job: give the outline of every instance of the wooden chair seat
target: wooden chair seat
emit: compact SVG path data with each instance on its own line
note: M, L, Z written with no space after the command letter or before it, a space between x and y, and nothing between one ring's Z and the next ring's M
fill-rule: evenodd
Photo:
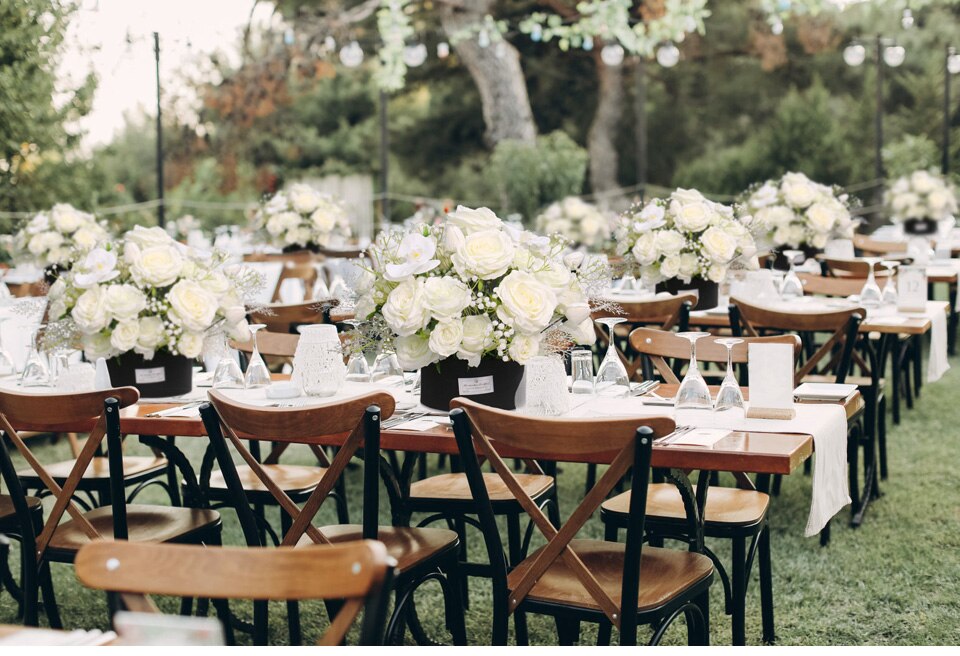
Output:
M220 524L220 514L215 510L132 504L127 506L127 518L130 541L143 542L177 542L186 541L196 534L210 529ZM74 520L70 520L56 527L49 547L51 555L72 555L84 545L91 541ZM113 519L111 507L100 507L83 515L101 535L113 535Z
M317 487L327 470L326 467L276 464L261 465L264 471L268 473L271 480L285 492L292 495L299 495L308 493ZM243 465L237 465L237 473L244 490L249 493L258 494L271 494L263 482L249 466ZM212 493L224 493L228 490L222 471L218 470L211 473L209 488Z
M662 607L699 583L711 580L714 566L708 557L694 552L665 549L643 546L640 569L642 582L639 593L638 612L651 611ZM616 604L620 603L626 544L595 540L573 539L569 545L583 562L587 569ZM601 610L599 605L562 558L557 558L534 585L527 598L534 601ZM521 562L508 576L508 588L512 591L541 552L542 547Z
M435 476L415 482L410 487L410 497L412 501L441 499L447 501L463 501L475 505L475 500L469 489L469 483L464 473L449 473ZM527 495L535 499L550 491L554 484L554 479L550 476L534 474L515 474L516 478ZM511 502L516 503L516 499L500 476L495 473L483 473L483 479L492 503L503 502Z
M123 456L123 474L126 479L152 474L158 474L164 471L168 465L167 459L159 457L145 456ZM94 457L83 474L83 479L101 481L105 483L109 481L109 463L107 457ZM43 466L47 471L61 486L69 476L77 460L67 460ZM43 484L32 469L27 468L17 472L18 476L28 488ZM83 489L82 481L78 488Z
M705 510L705 524L746 526L756 524L763 520L769 506L769 496L765 493L754 490L714 486L709 488ZM666 520L686 521L686 514L679 491L673 483L649 484L646 508L647 519L651 521ZM604 502L601 506L603 512L627 515L629 511L630 492L625 492Z
M6 529L9 530L13 527L17 527L15 515L15 511L11 497L4 495L0 495L0 530ZM41 499L34 497L26 497L27 506L30 511L34 511L41 506ZM10 525L7 525L8 521Z
M402 574L427 560L459 547L459 538L455 532L445 529L395 527L379 526L377 539L386 546L388 555L397 561L397 573ZM333 544L362 540L362 525L330 525L318 529ZM304 535L298 542L298 546L314 544L308 535Z

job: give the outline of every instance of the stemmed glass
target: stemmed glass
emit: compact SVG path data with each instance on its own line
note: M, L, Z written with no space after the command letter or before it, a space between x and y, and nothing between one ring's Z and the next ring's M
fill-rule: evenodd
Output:
M882 293L882 302L886 305L897 305L898 301L898 293L895 281L895 272L900 263L899 261L891 260L885 260L880 263L887 268L890 273Z
M267 326L264 324L252 324L248 327L252 334L253 347L253 351L247 365L246 373L244 379L245 387L249 389L268 387L271 383L271 379L270 372L262 357L259 352L258 346L257 335L259 331Z
M14 361L11 355L4 347L2 341L2 324L10 318L0 316L0 376L14 374L16 370Z
M39 325L32 334L30 350L24 365L20 380L20 386L25 387L47 386L50 382L49 369L46 361L39 349L40 331Z
M596 394L603 396L619 397L629 395L629 378L626 370L617 353L615 343L615 326L627 320L624 318L606 317L597 319L596 323L606 326L609 334L609 341L607 351L595 377L594 388Z
M391 346L384 346L376 356L372 370L370 374L370 380L373 382L384 379L394 377L398 377L403 378L403 370L400 366L396 353Z
M358 319L351 319L343 322L352 327L351 338L351 352L347 365L346 380L354 382L369 382L371 378L370 368L363 351L363 339L358 327L366 322Z
M220 357L215 369L212 381L212 387L218 389L243 389L245 385L244 373L241 370L237 361L229 346L228 338L226 333L222 333L222 337ZM256 351L256 339L254 345Z
M880 288L875 279L874 270L876 264L880 262L882 258L868 258L861 258L868 264L868 275L867 280L860 293L860 305L866 308L875 308L880 306L883 301L883 293Z
M785 250L783 253L789 264L789 269L783 280L780 289L780 295L783 300L792 300L803 296L803 287L802 282L797 275L795 269L795 265L796 259L804 254L802 250Z
M712 402L709 389L699 370L696 358L696 341L701 338L711 336L706 332L678 332L677 336L687 339L691 345L691 352L688 369L677 391L675 405L676 409L712 409Z
M721 385L716 401L715 407L715 411L722 411L737 408L743 409L744 403L742 393L738 382L734 374L732 359L733 346L744 341L738 338L722 338L716 339L716 343L724 345L727 350L727 364L726 373Z

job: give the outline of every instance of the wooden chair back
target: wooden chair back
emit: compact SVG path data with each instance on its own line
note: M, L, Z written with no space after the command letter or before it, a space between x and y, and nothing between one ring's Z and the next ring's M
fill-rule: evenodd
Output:
M853 295L859 295L866 281L866 278L847 276L843 277L823 276L801 273L798 276L803 285L805 295L818 295L843 298ZM885 284L885 280L877 280L881 286Z
M368 540L336 545L272 548L213 548L189 545L118 542L95 542L80 548L75 563L77 577L86 587L119 594L124 606L158 612L147 594L190 598L267 600L271 601L346 600L319 641L319 645L339 645L361 611L365 610L359 637L360 645L382 644L390 581L395 563L382 543Z
M850 259L842 258L824 258L821 261L825 266L828 275L839 277L850 277L862 279L866 279L869 274L870 265L867 261L857 258ZM887 278L891 275L891 271L880 263L876 262L873 266L874 274L875 278Z
M873 239L867 235L855 234L853 238L854 247L865 255L870 256L874 255L879 256L887 255L891 253L902 253L907 250L907 246L905 242L884 241Z
M453 400L451 416L457 442L472 495L476 502L494 577L495 622L506 622L506 616L517 611L538 580L557 559L561 559L610 621L621 630L621 644L635 644L642 541L647 489L653 440L670 433L675 427L673 420L666 417L635 419L551 419L527 417L481 405L461 397ZM532 458L575 461L593 453L609 453L611 465L561 527L555 527L537 504L524 490L496 449L500 444L527 453ZM611 598L569 545L621 478L632 469L633 476L632 493L620 603ZM480 457L489 462L547 542L524 575L510 586L507 607L501 608L507 598L507 575L501 539L480 466Z
M315 264L312 260L307 262L286 262L282 270L272 298L272 302L277 303L281 302L280 294L281 286L285 280L292 279L298 279L303 281L304 287L304 300L307 301L313 300L313 290L318 277L318 272Z
M244 404L231 400L216 389L208 392L210 403L201 406L200 413L230 495L233 499L247 541L250 546L261 546L258 528L227 444L231 444L254 474L265 486L293 522L281 541L281 546L295 546L305 533L316 544L330 544L328 540L311 522L348 464L359 448L364 447L364 481L363 536L368 539L376 539L379 507L379 456L380 422L393 414L395 407L394 397L384 392L371 393L354 399L303 408L266 408ZM317 437L348 434L318 485L301 508L275 483L247 447L243 440L265 440L286 443L303 443L313 445L315 454L319 451Z
M329 313L331 309L337 306L339 302L335 299L324 299L295 304L280 304L276 303L265 306L250 313L250 323L265 324L269 332L297 334L297 326L306 324L329 323Z
M297 334L272 332L268 330L259 330L257 336L257 344L260 354L269 361L278 360L282 362L292 362L300 336ZM254 349L253 338L244 342L239 342L235 340L230 340L230 346L242 354L241 363L245 365Z
M674 371L666 362L667 358L682 361L688 361L690 357L690 341L671 332L646 328L637 328L629 336L631 347L640 353L649 357L666 383L679 384L680 380ZM731 360L733 364L745 364L748 360L749 345L753 343L770 344L787 344L793 346L795 360L799 359L802 347L801 339L796 335L775 335L760 337L742 337L743 341L731 348ZM696 343L696 357L698 362L727 363L727 348L716 341L722 337L711 336L699 339Z
M796 379L800 381L810 374L831 372L835 377L835 382L843 383L850 371L854 358L854 353L860 325L867 315L863 308L841 309L828 312L806 313L784 312L750 304L740 299L731 299L730 312L730 325L735 335L757 337L769 332L809 334L826 333L830 336L813 352L811 340L811 351L797 372ZM860 362L861 368L867 368L865 363Z
M114 539L127 539L127 529L119 410L139 401L139 393L135 388L125 387L86 393L54 395L31 395L0 391L0 427L53 496L54 504L35 542L35 556L40 562L64 513L68 513L83 533L91 540L101 539L105 537L92 525L72 500L83 475L105 438L107 442L109 472L113 517ZM15 425L27 425L32 429L56 429L65 425L75 426L83 422L90 422L91 431L62 487L56 482L29 448L16 429ZM22 492L16 472L4 445L0 465L2 476L9 490ZM23 529L32 532L33 528L29 524Z
M323 257L307 250L286 253L250 253L243 256L244 261L249 262L275 262L280 261L286 263L298 264L309 263L316 261L322 261Z

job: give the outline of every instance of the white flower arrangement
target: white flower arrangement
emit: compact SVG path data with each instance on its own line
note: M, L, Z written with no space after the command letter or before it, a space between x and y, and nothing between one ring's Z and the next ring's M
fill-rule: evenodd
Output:
M578 244L589 248L602 246L611 236L611 220L595 206L575 196L571 196L548 206L535 220L535 228L539 233L548 235L559 234Z
M202 226L199 220L190 214L182 216L166 225L167 232L175 239L185 241L191 233L196 230L202 230Z
M743 201L746 211L752 215L751 228L764 248L790 247L797 248L804 246L821 249L832 239L851 239L856 225L850 211L853 200L837 188L814 182L802 173L791 172L776 180L769 180L747 191Z
M932 171L918 170L908 175L898 178L884 195L884 203L889 210L892 221L899 224L909 219L931 219L938 222L949 218L958 212L958 205L956 191L944 177Z
M381 233L368 252L373 264L358 285L357 317L385 324L383 332L392 339L401 366L408 370L419 369L451 356L477 367L483 357L522 363L548 349L558 331L561 341L589 344L595 340L589 299L600 294L609 281L605 265L593 261L585 266L583 253L562 254L567 242L556 236L548 238L506 224L489 208L472 209L460 206L440 225L419 225L413 229Z
M117 242L93 249L66 274L55 282L49 290L49 320L58 326L57 334L77 335L88 358L111 357L133 351L150 360L158 350L195 359L201 355L205 336L215 327L221 327L229 336L242 341L249 339L243 298L252 291L245 268L225 265L223 256L195 250L176 242L161 227L145 228L138 226Z
M653 284L677 277L687 284L694 279L722 282L733 262L741 262L745 268L751 267L755 261L756 248L753 237L745 225L736 218L731 207L710 201L696 190L677 189L667 199L655 199L642 206L636 206L622 215L616 232L617 250L629 265L638 270L644 280Z
M345 209L339 201L330 195L319 191L307 184L300 183L291 185L286 189L277 193L258 210L254 217L254 227L265 241L280 248L297 247L327 247L337 240L344 240L350 236L350 223Z
M39 213L32 218L15 235L12 244L14 259L31 263L41 268L56 267L65 268L109 238L108 231L92 214L78 210L68 204L63 203L54 205L49 211Z

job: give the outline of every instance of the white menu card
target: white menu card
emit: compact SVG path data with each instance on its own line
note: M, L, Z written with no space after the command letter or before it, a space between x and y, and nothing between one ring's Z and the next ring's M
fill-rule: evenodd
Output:
M794 414L793 403L794 377L794 348L789 344L769 344L751 343L748 347L749 396L748 417L767 418L792 418Z

